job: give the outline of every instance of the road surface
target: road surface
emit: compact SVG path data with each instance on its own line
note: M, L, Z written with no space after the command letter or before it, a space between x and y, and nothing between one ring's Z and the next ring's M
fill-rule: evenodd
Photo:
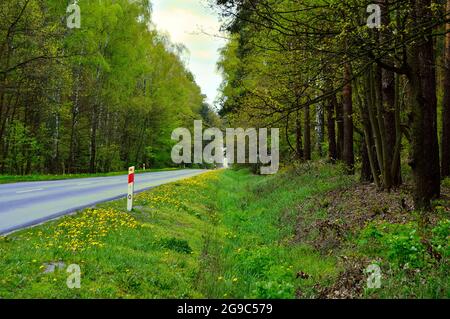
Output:
M127 196L128 182L127 175L120 176L72 179L57 181L29 182L0 185L0 234L4 234L41 223L94 205L99 203L121 198ZM135 191L139 192L153 187L204 173L206 170L177 170L139 174L135 178Z

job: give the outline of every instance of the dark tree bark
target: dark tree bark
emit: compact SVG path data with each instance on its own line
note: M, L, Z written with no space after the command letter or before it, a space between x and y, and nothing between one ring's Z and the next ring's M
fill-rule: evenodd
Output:
M442 125L442 144L441 167L442 177L450 177L450 23L446 23L446 30L444 60L445 65L444 70L445 74L444 75L443 87L444 95L443 102ZM447 0L447 12L450 12L450 0Z
M296 151L299 161L302 161L304 156L303 150L302 139L302 133L301 120L299 111L297 111L296 116Z
M337 102L337 98L336 100L336 112L337 132L337 149L336 147L337 153L337 159L339 160L343 160L344 135L344 125L343 110L343 106L341 102Z
M388 175L386 188L397 187L401 184L400 169L400 155L394 158L397 141L396 122L396 93L395 76L394 72L390 70L382 69L381 74L381 86L382 108L382 114L384 123L384 135L385 140L384 143L386 155L385 162L386 174ZM383 0L379 3L382 10L382 25L389 25L390 21L389 12L389 0ZM389 40L390 33L387 29L380 32L380 43L384 43ZM390 57L385 58L385 62L390 65L394 64ZM393 173L393 167L397 168ZM394 166L394 161L396 162Z
M344 79L345 85L343 91L343 98L344 120L344 135L343 156L343 160L346 165L349 174L354 174L354 162L353 139L353 110L352 95L351 72L350 65L347 63L344 67Z
M414 198L416 209L429 209L431 200L440 196L440 176L439 149L437 131L437 108L435 62L433 40L431 36L432 30L427 31L429 32L424 31L417 41L410 49L408 53L408 64L409 68L408 75L411 88L412 98L412 157L410 162L413 172L415 183ZM431 0L415 0L412 15L412 22L417 29L432 19L433 15L430 8L431 4Z
M335 122L335 117L334 117L337 101L336 102L336 97L337 96L333 95L329 102L328 106L327 107L327 131L328 135L329 151L329 159L333 162L335 162L337 158L337 152Z
M394 154L396 145L397 137L396 131L395 108L395 77L394 73L383 69L382 74L382 96L383 100L384 120L384 124L386 132L386 144L387 156L386 160L389 164L390 169L389 174L391 174L394 160L400 162L400 157L394 159ZM395 187L399 186L401 181L400 177L397 173L395 176L391 176L391 186ZM398 162L397 165L401 165Z
M387 138L386 120L385 117L386 114L383 101L382 84L382 72L381 67L377 66L375 68L375 76L374 83L376 111L376 117L375 119L379 134L379 142L378 147L380 147L380 152L381 156L379 159L381 169L383 184L383 188L389 191L392 187L392 178L391 174L392 162L390 159L392 159L392 154L389 154Z
M367 72L364 79L366 82L363 87L367 88L361 92L356 85L359 81L355 81L355 89L360 111L364 135L362 157L363 164L361 174L361 181L366 182L374 182L379 190L381 188L380 177L379 179L380 174L379 165L377 159L375 143L371 125L370 114L371 111L369 106L371 102L371 94L369 88L370 84L367 78L371 74ZM370 174L366 171L370 168Z
M316 139L317 149L320 157L322 158L323 156L323 147L324 139L325 119L323 107L320 103L316 107Z
M311 160L311 133L310 112L310 108L311 107L307 106L304 109L304 159L307 161Z
M366 143L364 139L362 139L361 144L361 162L362 160L361 174L360 178L361 182L370 183L374 181L374 180L371 167L370 160L368 152L368 148Z

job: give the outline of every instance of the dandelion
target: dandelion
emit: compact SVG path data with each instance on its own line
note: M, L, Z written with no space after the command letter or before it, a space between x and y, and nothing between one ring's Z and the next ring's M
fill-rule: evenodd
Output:
M104 243L102 241L109 233L124 228L134 229L138 226L138 222L130 215L113 209L97 209L93 210L88 210L78 216L65 218L57 225L57 229L54 233L47 237L44 246L49 249L56 247L59 249L66 249L74 252L79 251L94 247L103 247ZM40 246L36 244L36 249Z

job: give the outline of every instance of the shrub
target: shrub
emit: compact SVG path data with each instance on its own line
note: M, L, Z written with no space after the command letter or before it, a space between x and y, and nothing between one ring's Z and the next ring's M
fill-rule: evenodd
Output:
M425 265L425 261L426 249L421 242L421 238L417 233L417 229L410 229L409 227L405 227L405 228L397 234L389 234L386 238L388 246L388 255L389 259L398 265L408 265L414 268L420 268Z
M389 224L384 222L382 223L370 223L362 230L358 243L363 248L369 248L370 251L383 255L391 262L398 266L402 266L407 265L414 268L419 268L425 265L426 250L417 231L417 225L413 223L404 224Z
M450 178L447 178L442 181L442 186L445 187L450 188Z

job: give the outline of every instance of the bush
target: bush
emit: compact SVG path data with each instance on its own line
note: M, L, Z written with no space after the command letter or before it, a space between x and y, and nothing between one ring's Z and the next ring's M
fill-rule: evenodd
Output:
M442 186L445 187L450 188L450 178L447 178L442 181Z
M413 268L419 268L425 265L426 249L422 243L417 231L417 226L415 223L401 224L392 224L384 223L370 223L361 231L359 242L360 247L376 254L380 254L391 262L398 266L403 266L407 265Z
M416 223L400 224L389 224L384 222L382 223L370 223L361 232L359 238L358 245L367 252L385 257L391 262L398 266L403 266L407 265L412 268L424 268L433 256L429 255L430 251L424 244L423 238L419 235L418 231L419 227ZM450 220L446 219L439 222L431 231L431 237L429 241L434 251L439 253L442 257L447 258L450 256Z
M399 265L408 265L413 268L422 268L425 264L425 260L426 250L425 246L421 242L421 238L417 233L417 229L411 229L408 227L404 227L406 228L397 234L391 234L385 237L387 241L388 247L388 256L389 260Z

